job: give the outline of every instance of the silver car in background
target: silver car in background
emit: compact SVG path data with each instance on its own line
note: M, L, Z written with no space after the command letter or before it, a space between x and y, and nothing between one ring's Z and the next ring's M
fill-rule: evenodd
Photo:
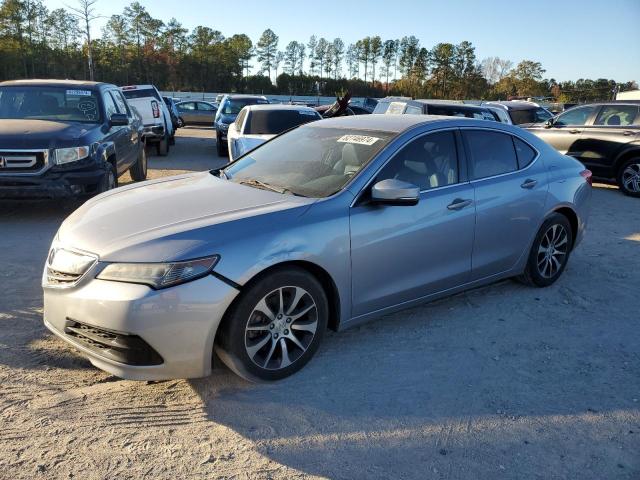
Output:
M160 379L208 376L215 352L233 371L250 380L274 380L288 376L311 360L327 328L341 330L387 313L509 277L516 277L533 286L552 285L564 270L571 252L584 236L591 194L590 173L577 161L560 154L529 132L509 125L478 120L410 115L372 115L335 118L306 124L269 141L222 170L181 175L120 188L91 199L65 220L55 237L43 273L45 323L51 331L80 350L96 366L123 378Z

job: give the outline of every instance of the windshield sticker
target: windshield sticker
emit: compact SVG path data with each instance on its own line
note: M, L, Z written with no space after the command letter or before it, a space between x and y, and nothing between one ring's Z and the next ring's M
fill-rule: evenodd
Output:
M348 143L364 145L370 146L380 139L379 138L370 136L358 135L344 135L337 140L337 142L342 143Z
M69 96L91 96L93 92L86 90L66 90L66 95Z

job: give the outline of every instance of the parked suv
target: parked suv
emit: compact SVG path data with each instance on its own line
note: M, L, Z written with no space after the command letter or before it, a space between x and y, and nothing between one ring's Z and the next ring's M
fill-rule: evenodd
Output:
M554 116L549 110L534 102L513 100L515 101L498 101L484 102L481 106L502 110L503 114L499 115L503 123L508 123L502 118L505 113L509 118L511 124L518 125L536 123L543 123Z
M60 80L19 80L0 83L0 198L52 198L88 196L117 187L117 178L128 170L135 181L145 180L147 173L147 162L142 140L143 127L140 117L129 105L116 86L104 83Z
M377 114L422 114L463 117L494 121L500 121L500 118L489 108L473 105L469 105L461 103L426 100L413 100L400 97L388 97L379 101L372 113Z
M235 121L238 114L242 108L248 105L263 104L269 104L268 100L263 96L241 95L225 95L222 100L215 116L214 122L214 126L216 130L216 140L217 152L220 157L227 153L227 134L229 125Z
M120 89L131 105L136 107L143 119L144 125L144 136L146 144L156 144L157 154L161 156L166 156L169 151L170 145L174 144L174 140L175 130L171 119L171 115L163 99L156 87L152 85L133 85L120 87Z
M622 192L631 196L640 197L640 101L614 101L577 106L567 110L543 124L526 126L527 130L535 134L564 154L574 157L579 160L597 176L602 178L615 179Z

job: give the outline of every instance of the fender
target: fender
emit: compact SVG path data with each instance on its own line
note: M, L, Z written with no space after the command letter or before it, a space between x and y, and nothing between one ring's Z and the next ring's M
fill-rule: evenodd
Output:
M634 157L634 154L640 157L640 139L634 140L624 146L622 151L618 154L614 162L613 168L614 174L617 172L621 164L630 157Z

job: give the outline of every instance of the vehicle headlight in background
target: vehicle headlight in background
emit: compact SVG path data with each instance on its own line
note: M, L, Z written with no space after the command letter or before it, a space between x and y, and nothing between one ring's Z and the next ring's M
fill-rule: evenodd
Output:
M229 124L224 124L226 123L219 122L219 124L218 124L221 130L228 130L229 126Z
M110 263L98 274L97 279L123 282L144 284L156 289L164 288L197 279L209 274L218 262L220 257L217 255L183 262L160 263Z
M54 149L54 162L59 165L74 162L85 158L90 155L90 146L83 146L79 147Z

